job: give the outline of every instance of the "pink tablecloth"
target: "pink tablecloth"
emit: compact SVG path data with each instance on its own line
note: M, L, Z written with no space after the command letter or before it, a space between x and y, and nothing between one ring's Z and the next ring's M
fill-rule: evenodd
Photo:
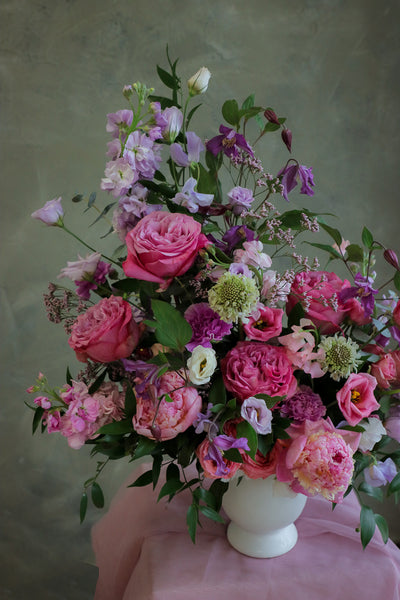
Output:
M196 545L192 544L186 529L185 517L189 498L184 492L168 504L164 499L156 503L158 493L149 488L127 488L123 486L113 501L110 510L93 528L93 545L99 570L95 600L197 600L204 598L211 600L351 600L400 600L400 550L390 541L384 546L378 531L367 549L363 552L356 528L359 516L357 501L350 496L333 511L329 502L316 498L309 499L302 515L296 523L299 534L297 545L286 555L271 559L256 559L243 556L231 548L225 538L225 526L202 519L203 528L199 530ZM137 472L132 475L131 482L141 473Z

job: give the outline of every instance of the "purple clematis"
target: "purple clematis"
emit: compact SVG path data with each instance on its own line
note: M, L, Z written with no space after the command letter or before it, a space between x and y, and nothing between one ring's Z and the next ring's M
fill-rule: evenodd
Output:
M207 142L206 146L207 150L215 156L222 152L229 157L235 157L239 155L239 150L242 150L254 158L254 153L249 145L243 135L239 134L234 130L223 125L221 125L219 129L221 135L216 136Z
M314 181L311 167L309 168L303 165L301 165L297 164L287 164L284 168L280 170L277 176L281 178L281 184L283 187L282 194L285 199L289 201L288 195L297 185L299 179L301 183L301 188L300 193L310 196L314 196L314 190L312 189L314 185Z
M215 461L218 466L214 474L218 477L223 477L229 475L229 470L223 459L223 452L233 448L241 449L249 451L250 450L247 438L237 438L225 435L220 435L215 437L209 446L209 450L204 459Z
M358 272L355 277L355 284L357 285L342 290L339 295L339 301L344 302L355 297L359 299L364 309L365 318L371 316L373 312L375 303L374 296L379 292L372 287L373 279L372 277L365 277Z

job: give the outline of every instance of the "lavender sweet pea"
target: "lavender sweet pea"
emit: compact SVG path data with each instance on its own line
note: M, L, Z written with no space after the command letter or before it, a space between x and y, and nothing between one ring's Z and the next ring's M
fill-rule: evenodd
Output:
M221 435L215 437L209 446L209 449L205 459L214 461L217 465L215 476L224 478L229 472L223 458L223 452L233 448L249 451L248 440L245 438L235 438L225 435Z
M185 183L181 191L172 198L172 201L177 204L185 207L192 213L197 213L200 207L209 207L214 198L213 194L205 194L194 191L197 184L196 179L190 177Z
M385 485L393 480L397 473L397 469L395 464L391 458L387 458L385 461L379 461L364 471L364 474L366 483L373 487L379 487Z
M192 163L198 163L200 159L200 154L205 148L203 143L200 138L193 132L186 132L187 146L187 153L185 153L180 144L175 143L170 146L170 152L172 160L179 166L184 167L188 167Z

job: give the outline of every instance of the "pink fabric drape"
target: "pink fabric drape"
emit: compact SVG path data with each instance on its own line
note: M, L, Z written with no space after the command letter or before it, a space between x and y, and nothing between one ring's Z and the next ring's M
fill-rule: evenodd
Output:
M158 488L153 492L152 487L130 488L122 486L112 503L109 511L93 528L92 539L99 572L95 600L195 600L206 597L210 600L276 600L350 600L360 597L364 600L400 600L400 550L390 541L384 546L378 531L364 552L358 534L355 530L358 524L359 511L357 500L350 495L333 512L329 502L319 498L309 498L304 511L296 523L299 534L297 545L286 555L271 559L255 559L244 556L232 549L225 538L225 526L204 519L198 531L196 545L192 543L186 530L186 511L190 501L189 494L181 493L169 504L164 498L157 504ZM149 466L140 466L127 483L133 482Z

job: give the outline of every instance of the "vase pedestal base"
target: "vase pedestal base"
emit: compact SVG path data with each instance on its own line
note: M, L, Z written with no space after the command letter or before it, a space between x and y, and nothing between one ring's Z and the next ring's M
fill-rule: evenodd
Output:
M280 529L266 533L256 533L247 531L243 529L234 522L230 522L227 531L227 539L232 547L241 553L254 558L271 558L285 554L293 548L297 542L298 536L297 529L293 523Z

